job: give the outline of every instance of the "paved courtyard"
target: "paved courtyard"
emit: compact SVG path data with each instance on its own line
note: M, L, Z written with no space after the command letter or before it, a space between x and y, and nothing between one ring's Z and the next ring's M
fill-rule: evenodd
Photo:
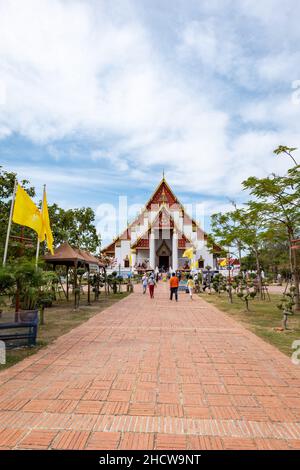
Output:
M189 300L188 295L181 293L178 303L170 302L166 285L161 285L156 289L154 301L142 295L140 286L136 286L136 292L93 317L88 321L60 338L53 344L0 374L0 448L5 449L275 449L300 449L300 366L293 365L290 359L251 333L224 314L201 299Z

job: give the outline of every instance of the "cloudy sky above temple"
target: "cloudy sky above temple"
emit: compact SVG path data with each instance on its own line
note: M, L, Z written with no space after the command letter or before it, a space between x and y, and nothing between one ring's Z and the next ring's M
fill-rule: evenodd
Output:
M289 162L273 155L272 151L280 144L299 147L300 91L300 2L296 0L194 0L25 0L0 0L0 164L31 180L38 188L47 183L49 203L56 201L66 208L90 205L95 208L102 202L116 204L118 194L128 195L131 203L143 204L159 182L164 167L169 185L185 203L204 201L206 213L229 207L228 199L243 200L241 182L249 175L262 176L287 169Z

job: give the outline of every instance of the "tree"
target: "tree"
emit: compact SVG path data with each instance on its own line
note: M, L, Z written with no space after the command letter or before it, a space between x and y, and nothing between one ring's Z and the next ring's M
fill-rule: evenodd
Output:
M280 145L277 149L274 150L274 153L277 155L284 154L289 156L292 160L295 166L296 164L297 166L297 162L292 154L297 148L289 147Z
M43 270L43 265L36 266L35 259L31 260L24 258L19 258L8 265L0 268L0 295L1 305L6 305L5 299L11 297L15 300L16 306L16 311L20 309L27 310L38 308L39 306L48 304L52 302L52 283L57 280L57 276L55 272Z
M236 210L226 213L217 213L212 215L211 220L213 235L218 241L222 245L237 251L239 260L241 266L242 252L244 246L241 238L242 236L239 231L240 219L240 213L234 202L233 205Z
M241 250L246 250L253 255L255 262L255 267L257 272L258 286L261 295L262 297L262 280L261 273L262 269L261 260L261 253L264 241L265 241L267 234L264 229L260 215L258 211L246 204L244 208L235 208L234 210L224 214L216 214L212 216L213 221L212 228L213 236L217 239L220 244L226 244L236 246ZM241 252L240 254L239 252L240 262L242 262Z
M12 296L13 292L14 292L15 280L14 272L12 271L11 267L2 267L1 265L0 270L0 307L6 305L5 302L6 297L8 297Z
M56 246L67 240L73 246L87 250L95 254L99 252L101 241L94 225L95 216L94 211L90 208L71 209L65 210L61 208L56 204L48 206L52 230Z
M259 214L264 226L269 230L276 225L284 228L288 245L290 270L296 289L296 309L300 309L299 282L299 272L298 257L296 251L292 249L294 239L300 235L300 166L298 165L289 170L286 176L280 176L273 174L266 178L261 178L251 177L243 182L244 189L250 190L250 194L256 198L249 203L251 210Z
M55 203L48 207L55 247L65 241L79 248L85 249L95 254L99 252L101 240L94 225L95 217L94 211L89 207L78 208L65 210ZM17 176L15 173L6 171L0 165L0 254L2 258L4 248L7 229L15 179ZM18 225L13 223L11 227L11 239L9 245L9 258L12 259L25 255L30 258L34 256L36 247L37 238L35 232L29 228ZM29 181L24 179L19 182L29 195L33 198L35 197L35 189L30 185ZM22 239L27 239L26 243L22 243ZM43 244L41 244L41 251L43 248ZM39 204L41 208L41 200Z
M261 253L261 260L263 267L263 269L271 275L275 281L279 273L283 274L286 279L286 273L289 273L289 247L288 242L285 231L283 227L277 223L273 222L268 224L268 230L266 231L266 235Z

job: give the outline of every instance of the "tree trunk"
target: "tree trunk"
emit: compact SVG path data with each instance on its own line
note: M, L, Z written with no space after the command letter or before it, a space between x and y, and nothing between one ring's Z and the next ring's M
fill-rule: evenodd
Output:
M242 252L241 245L242 244L238 243L238 253L240 268L241 270L242 258Z
M74 309L76 310L78 308L79 302L78 294L77 289L77 280L78 282L77 275L77 262L75 262L74 267L74 281L73 279L74 285Z
M69 266L67 266L66 269L66 293L67 301L69 301Z
M295 288L295 309L296 311L300 310L300 301L299 282L299 270L297 264L297 259L296 250L293 250L292 247L293 242L292 241L294 237L294 234L292 230L288 230L289 244L289 250L290 270L291 272L292 282L294 282Z
M287 325L288 315L284 314L282 322L282 326L284 329L285 330L287 329Z
M231 305L233 302L232 289L231 285L228 289L228 294Z
M296 250L291 250L292 252L292 263L293 269L292 276L295 286L295 310L300 310L300 301L299 280L299 269L297 265L297 261Z
M90 285L91 287L90 278L90 267L88 264L88 302L87 300L88 305L91 305L90 292Z
M44 325L44 306L41 306L40 311L40 325Z
M18 322L19 320L20 301L20 285L19 281L17 281L16 286L15 307L15 322Z
M99 300L100 292L100 277L98 273L97 277L97 281L96 285L97 291L97 300Z
M261 268L258 253L256 249L254 251L255 256L256 264L257 273L258 287L260 294L260 298L262 301L263 297L262 285Z

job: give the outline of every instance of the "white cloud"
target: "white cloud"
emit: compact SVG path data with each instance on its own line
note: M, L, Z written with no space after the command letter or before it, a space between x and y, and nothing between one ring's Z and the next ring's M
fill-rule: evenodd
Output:
M286 51L279 54L269 55L261 59L258 63L258 73L262 79L264 79L268 82L290 83L295 79L299 78L299 72L300 52L294 52L290 53Z
M286 97L265 95L259 103L241 92L241 88L253 92L256 87L273 86L286 80L298 61L298 53L293 51L293 44L287 40L283 49L256 50L262 37L269 44L280 45L279 36L289 10L284 6L285 18L271 8L268 0L257 2L202 2L202 13L192 18L188 14L176 32L177 42L171 44L168 53L155 47L151 35L163 33L153 30L139 16L134 3L125 1L115 3L113 7L105 1L55 0L0 0L0 63L1 83L5 83L6 99L0 108L0 139L15 133L47 146L48 152L59 163L67 156L73 159L90 159L94 163L111 163L117 175L114 181L126 177L137 185L153 186L153 172L160 166L166 166L169 182L179 189L189 189L195 193L219 195L237 195L240 191L240 182L250 173L262 175L277 168L282 170L286 165L273 158L272 151L278 144L296 145L299 110L288 99L292 90L287 90ZM75 141L79 137L92 142L84 156L71 143L67 151L60 151L55 142L67 138ZM61 173L58 179L83 185L96 179L92 171L86 175ZM220 76L232 87L232 100L226 100ZM298 26L293 18L289 33L293 39L297 37ZM267 14L278 28L279 34L269 25ZM241 128L234 122L237 117L243 122ZM296 8L296 3L291 0L290 5Z
M185 55L190 59L199 59L202 63L204 67L208 67L223 75L232 75L236 67L238 66L241 59L241 51L235 36L234 31L227 30L226 26L214 18L207 18L202 21L193 21L187 24L182 33L182 42L179 48L179 52L183 55Z

